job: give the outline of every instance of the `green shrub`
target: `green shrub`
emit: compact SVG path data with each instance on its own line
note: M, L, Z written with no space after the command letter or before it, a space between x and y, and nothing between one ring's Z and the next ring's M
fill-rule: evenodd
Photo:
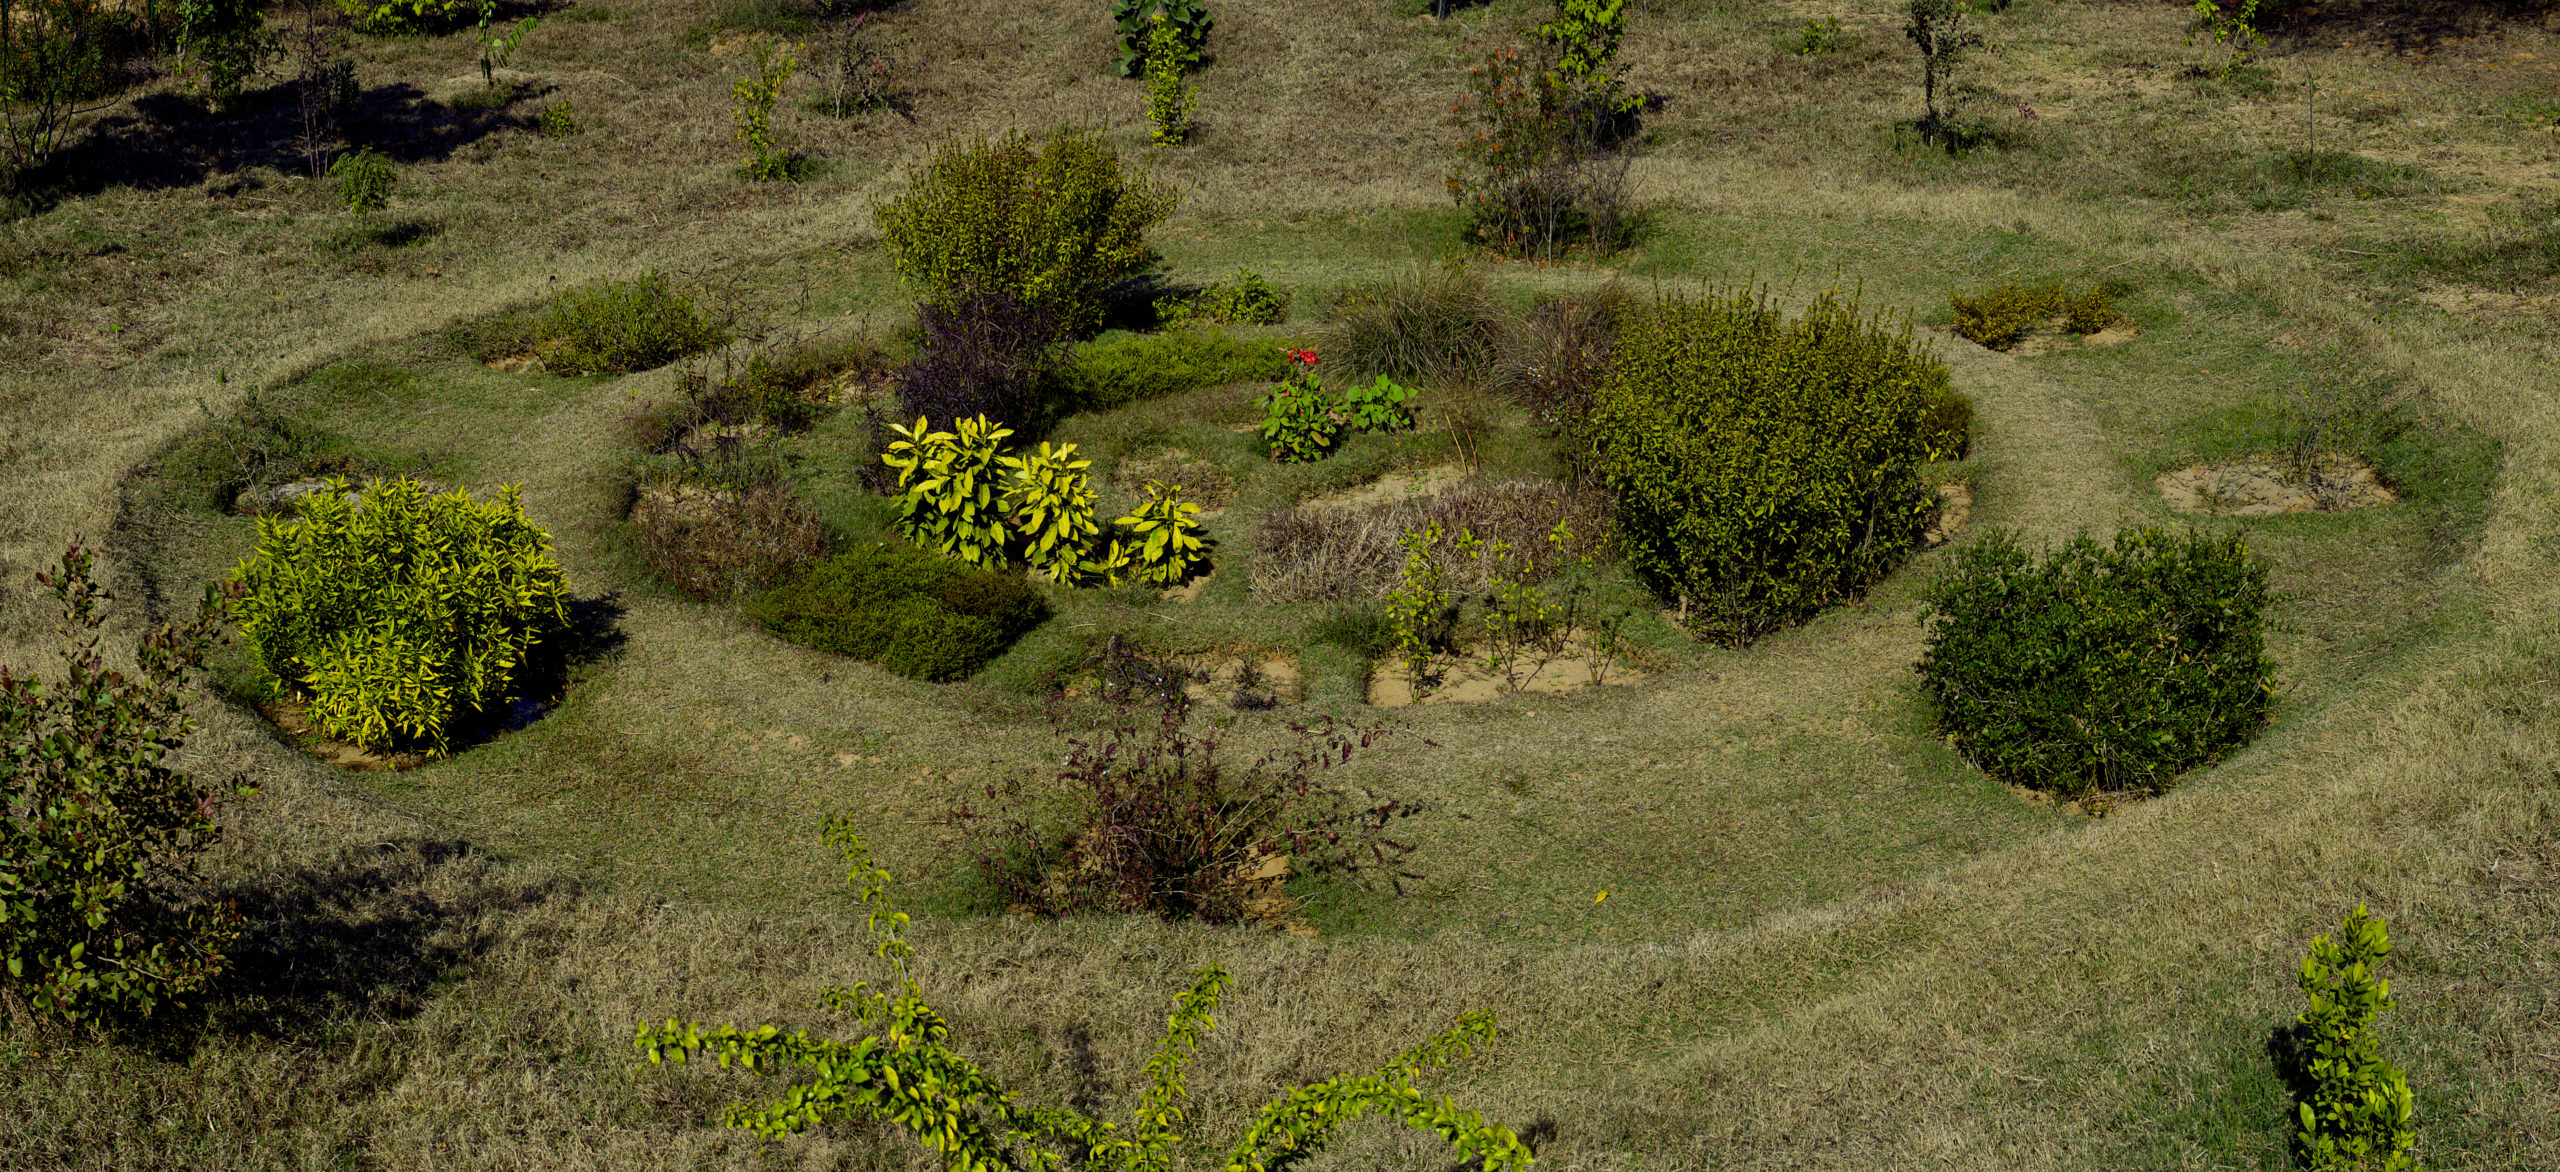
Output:
M1932 628L1919 671L1938 708L1938 727L1986 773L2005 781L2073 796L2093 790L2167 790L2185 770L2207 764L2248 740L2265 722L2273 700L2273 667L2264 653L2266 568L2236 536L2170 535L2147 528L2120 531L2108 547L2082 535L2038 561L2011 535L1995 532L1963 549L1954 571L1930 586L1925 615Z
M538 130L543 138L558 139L576 136L582 132L582 128L569 101L565 99L542 107L538 115Z
M1974 406L1969 397L1948 388L1933 398L1920 427L1931 460L1961 460L1969 453Z
M1047 607L1030 585L1017 577L970 569L926 550L900 544L870 542L813 564L798 576L751 602L746 610L753 619L787 641L876 663L886 669L924 681L964 679L1048 616Z
M454 724L506 701L535 646L565 628L567 583L545 533L525 519L515 487L504 488L495 503L474 503L465 490L435 497L406 477L370 485L357 501L345 479L298 499L295 518L260 517L258 546L231 576L240 593L230 608L261 662L282 688L310 696L312 717L325 734L369 749L422 742L433 756L445 753Z
M2389 981L2376 975L2377 964L2392 951L2383 922L2361 904L2343 920L2336 944L2326 935L2316 936L2301 966L2298 983L2308 1003L2291 1034L2293 1069L2286 1072L2297 1089L2295 1148L2297 1165L2313 1172L2408 1172L2414 1168L2413 1098L2403 1071L2380 1057L2371 1025L2380 1012L2394 1007Z
M675 290L665 274L652 271L632 281L603 283L555 294L535 325L536 346L547 368L555 373L618 374L647 370L722 345L728 340L724 332L707 320L691 298Z
M773 131L772 115L783 89L800 64L789 45L760 36L754 40L750 69L733 82L732 93L736 137L749 151L739 173L742 178L758 181L787 180L799 177L807 168L803 155L782 145Z
M2081 296L2068 299L2063 306L2069 332L2078 335L2096 334L2111 325L2115 316L2110 292L2104 285L2092 287Z
M1102 410L1207 386L1277 380L1289 373L1288 351L1278 342L1259 338L1241 339L1206 330L1186 330L1167 334L1110 336L1074 347L1060 376L1066 400L1081 410Z
M1151 140L1158 145L1177 145L1190 137L1198 90L1184 81L1184 74L1196 60L1196 54L1185 45L1180 29L1160 12L1150 18L1144 74L1148 93L1148 115L1151 127Z
M1952 294L1950 298L1956 334L1993 350L2008 350L2031 329L2065 310L2067 300L2060 286L2051 283L2030 288L2013 284L2003 284L1976 295Z
M116 1012L147 1015L163 1002L180 1006L221 974L240 916L203 898L196 860L220 835L213 793L169 763L195 726L185 715L184 677L201 664L219 623L219 607L209 590L191 625L159 627L138 646L139 679L102 666L97 603L111 598L92 576L93 555L75 546L64 553L59 570L36 578L59 599L69 635L60 651L64 667L57 683L23 678L0 666L0 997L52 1019L74 1021Z
M1691 623L1711 637L1738 645L1867 587L1898 564L1919 539L1929 496L1915 473L1934 456L1923 423L1947 386L1946 368L1914 348L1908 327L1893 331L1827 292L1792 322L1764 292L1738 290L1693 301L1673 296L1624 314L1609 373L1596 392L1589 428L1595 469L1618 499L1617 539L1631 566L1663 593L1679 600Z
M1149 33L1157 16L1164 17L1177 35L1179 46L1195 60L1205 52L1207 38L1214 25L1214 19L1200 0L1111 0L1109 12L1117 28L1121 53L1115 67L1120 77L1133 79L1141 77L1147 56Z
M1182 486L1149 479L1141 488L1141 500L1130 513L1114 520L1115 528L1126 533L1130 544L1121 548L1115 539L1113 552L1104 559L1114 573L1142 583L1167 586L1183 581L1205 558L1204 542L1198 535L1200 506L1181 499Z
M1275 324L1285 319L1289 303L1289 294L1269 284L1258 272L1241 268L1227 280L1214 283L1189 296L1171 295L1158 299L1154 305L1160 325L1170 328L1201 322L1220 324L1259 325Z
M955 432L934 431L923 417L912 427L892 424L892 432L900 438L886 446L882 462L897 471L899 530L910 539L969 565L992 570L1005 564L1011 539L1003 502L1013 464L1002 442L1014 432L979 416L955 421Z
M1637 102L1613 79L1597 71L1574 72L1560 56L1575 50L1549 42L1527 52L1515 45L1496 49L1470 72L1458 109L1473 124L1458 145L1458 167L1447 176L1447 187L1474 243L1507 255L1550 260L1577 246L1605 255L1625 244L1633 222L1627 179L1635 144Z
M458 27L478 11L478 0L337 0L339 6L363 31L377 33L398 33L443 30Z
M1144 232L1170 214L1178 199L1173 189L1139 174L1124 174L1118 154L1094 130L1060 129L1041 139L1014 130L995 140L980 137L940 147L903 195L876 207L882 235L902 277L927 301L948 305L973 294L997 293L1052 312L1070 335L1089 334L1104 317L1106 287L1150 262Z
M341 203L349 210L359 215L368 215L385 209L397 180L397 172L386 158L368 148L341 156L331 164L330 174L336 180Z
M1354 373L1458 381L1471 379L1490 367L1505 321L1480 272L1455 259L1436 265L1417 265L1412 272L1348 286L1333 295L1320 337L1322 351Z

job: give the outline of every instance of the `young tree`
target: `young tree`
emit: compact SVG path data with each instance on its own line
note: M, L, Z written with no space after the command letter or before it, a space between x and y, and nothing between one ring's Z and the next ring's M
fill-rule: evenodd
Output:
M59 599L71 635L61 653L66 672L58 683L37 682L0 667L0 995L16 1018L29 1007L58 1020L77 1020L110 1009L142 1014L201 990L223 969L225 945L237 934L237 913L200 898L193 860L218 835L213 794L165 760L195 726L184 714L183 676L200 665L219 622L215 594L209 589L197 619L184 627L164 626L141 640L139 680L102 666L96 604L111 597L91 576L93 554L75 545L63 555L59 571L37 577Z
M86 0L31 0L12 18L0 7L0 179L10 180L44 165L68 140L83 118L97 109L96 99L109 88L117 64L109 49L114 40L107 16Z
M1965 0L1911 0L1908 10L1909 22L1905 32L1924 56L1924 101L1927 109L1922 129L1933 133L1944 128L1947 119L1937 100L1938 87L1962 58L1983 43L1981 34L1966 27L1969 7Z

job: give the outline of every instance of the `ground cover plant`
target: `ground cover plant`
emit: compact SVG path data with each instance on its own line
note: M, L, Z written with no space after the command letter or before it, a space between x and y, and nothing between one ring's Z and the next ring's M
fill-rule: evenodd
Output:
M675 288L666 273L650 272L628 281L611 282L560 292L545 305L534 328L537 350L548 368L562 374L618 374L652 369L725 343L725 332L706 317L693 298Z
M818 820L849 816L915 909L913 971L959 1055L1017 1100L1101 1119L1143 1094L1170 1000L1212 963L1234 975L1213 1034L1184 1065L1186 1133L1230 1141L1292 1086L1381 1064L1470 1009L1499 1011L1504 1039L1437 1086L1561 1167L2280 1168L2297 1165L2298 1089L2268 1040L2305 1011L2301 946L2360 902L2390 922L2392 1007L2365 1030L2411 1090L2412 1153L2437 1167L2544 1168L2560 1142L2551 988L2554 540L2552 347L2530 227L2559 37L2519 7L2348 0L2267 16L2255 59L2226 72L2185 5L1974 5L1985 40L1937 95L1956 133L1928 139L1906 5L1628 4L1609 73L1647 101L1628 184L1641 223L1617 251L1514 258L1473 240L1444 187L1469 67L1560 15L1552 2L1219 5L1191 140L1150 148L1143 86L1117 77L1107 6L956 0L886 7L871 22L905 43L897 102L833 118L818 49L775 108L783 143L829 162L793 184L742 182L729 93L757 34L815 40L868 6L756 3L554 8L489 89L474 29L337 37L328 24L222 99L142 35L0 205L0 569L21 584L78 533L106 535L110 664L256 547L254 512L314 475L521 484L567 575L619 608L624 649L591 662L540 719L439 760L388 771L269 721L246 648L216 648L182 767L260 785L196 861L207 894L242 911L222 980L139 1023L0 1023L0 1166L161 1168L888 1167L930 1158L893 1122L850 1117L773 1142L716 1123L814 1085L818 1069L631 1068L634 1021L734 1021L858 1045L868 1028L818 1006L827 985L870 977ZM1297 322L1217 331L1323 353L1328 380L1419 387L1415 427L1341 436L1325 460L1274 464L1256 435L1267 375L1087 408L1049 384L1012 454L1075 445L1099 531L1179 483L1209 559L1171 585L1029 586L1056 612L962 680L929 684L778 639L723 593L695 602L634 541L643 483L692 461L624 423L746 366L759 332L880 340L891 372L917 357L916 300L874 215L953 141L1084 126L1183 197L1142 239L1154 257L1103 289L1099 324L1154 338L1153 301L1242 268L1297 296ZM2115 321L2093 345L2037 334L2002 357L1948 335L1941 355L1970 446L1919 468L1929 535L1857 598L1735 648L1695 638L1617 555L1597 552L1591 585L1642 663L1630 685L1367 705L1396 654L1382 599L1267 597L1257 532L1301 508L1361 521L1489 483L1608 488L1574 438L1620 333L1604 289L1638 305L1758 279L1792 315L1830 286L1936 332L1954 289L2108 287ZM2068 802L2000 784L1944 741L1920 677L1927 592L1991 531L2035 548L2189 519L2264 560L2278 689L2256 737L2155 795ZM1171 662L1230 765L1288 747L1291 722L1397 723L1346 775L1426 810L1395 825L1415 877L1288 876L1286 928L1105 912L1025 918L933 859L951 801L1020 776L1054 830L1072 829L1044 680L1098 706L1104 685L1074 670L1115 634ZM824 385L805 429L748 417L689 429L705 492L757 480L842 549L899 537L887 424L915 419L886 378ZM742 343L610 379L546 376L520 332L552 294L660 270ZM2201 463L2275 459L2312 430L2362 454L2397 501L2244 519L2175 513L2154 480ZM1389 317L1371 336L1415 367L1365 370L1333 339L1335 290L1411 282L1414 257L1465 256L1483 295L1438 351ZM392 237L350 231L326 165L365 147L400 169ZM1492 537L1460 555L1457 523L1438 545L1455 651L1482 654ZM1361 1168L1456 1164L1437 1139L1361 1120L1321 1157ZM55 665L41 591L0 591L0 663ZM174 7L104 5L116 28L174 28ZM1830 52L1790 51L1807 19L1838 18ZM542 138L535 114L565 101L585 133ZM1579 567L1531 584L1557 605Z
M1017 579L977 570L902 544L874 542L857 545L815 563L789 581L748 603L747 613L768 630L791 642L874 662L887 670L931 682L964 678L1048 616L1048 607L1038 594Z

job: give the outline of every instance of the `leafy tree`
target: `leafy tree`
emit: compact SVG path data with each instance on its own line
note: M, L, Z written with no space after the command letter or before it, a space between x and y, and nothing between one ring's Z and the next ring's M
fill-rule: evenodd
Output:
M97 605L112 598L90 575L94 555L74 544L55 572L36 576L60 601L68 630L60 682L39 682L0 668L0 987L14 1012L28 1006L56 1020L76 1020L110 1010L146 1014L201 990L223 970L225 946L237 935L238 915L198 897L194 858L218 836L213 794L165 760L195 726L184 714L183 676L201 663L221 616L211 588L195 621L152 631L139 644L140 679L103 667Z
M0 22L0 177L16 178L47 163L97 105L86 105L108 90L118 63L112 51L115 30L109 18L91 0L25 0L22 11Z
M1175 997L1165 1036L1142 1071L1146 1082L1127 1129L1068 1109L1028 1105L948 1046L950 1026L924 999L906 965L914 950L903 938L909 918L885 896L891 876L878 868L847 818L830 819L824 839L839 849L864 905L878 955L896 975L894 991L873 990L866 982L826 990L823 1003L877 1031L847 1043L774 1027L704 1029L675 1019L639 1029L634 1043L652 1065L702 1055L758 1073L803 1065L817 1076L761 1106L733 1105L724 1115L726 1124L778 1138L832 1120L867 1117L901 1126L957 1172L1055 1171L1071 1163L1107 1172L1168 1172L1185 1137L1183 1063L1215 1025L1213 1014L1231 978L1215 964L1196 971L1190 988ZM1265 1106L1221 1165L1226 1172L1269 1172L1315 1155L1342 1123L1373 1112L1437 1133L1486 1172L1509 1172L1529 1166L1533 1154L1516 1135L1443 1097L1427 1097L1413 1082L1496 1038L1495 1020L1488 1011L1463 1014L1450 1029L1401 1055L1372 1075L1343 1075L1299 1087Z
M1909 22L1905 31L1924 57L1924 100L1927 112L1922 128L1933 132L1944 127L1947 119L1936 98L1941 83L1967 54L1984 43L1980 34L1966 26L1971 9L1966 0L1911 0L1908 10Z

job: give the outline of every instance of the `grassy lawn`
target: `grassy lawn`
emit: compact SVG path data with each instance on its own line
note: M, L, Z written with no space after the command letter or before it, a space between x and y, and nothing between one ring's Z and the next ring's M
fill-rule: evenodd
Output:
M264 682L244 646L219 654L188 764L262 786L227 809L213 882L251 915L233 981L208 1001L119 1032L12 1029L0 1038L1 1166L135 1168L906 1168L930 1162L899 1132L861 1124L771 1143L715 1124L724 1104L786 1085L780 1077L633 1067L633 1027L671 1015L851 1034L819 990L880 975L820 820L851 815L917 913L918 975L965 1052L1030 1098L1117 1116L1186 972L1224 963L1238 983L1192 1070L1195 1131L1217 1144L1288 1086L1378 1064L1477 1006L1498 1012L1505 1036L1436 1087L1529 1137L1554 1168L2291 1168L2269 1035L2297 1013L2301 951L2359 900L2390 917L2394 993L2382 1046L2408 1070L2431 1167L2534 1169L2560 1154L2560 746L2548 687L2560 649L2560 396L2542 237L2553 181L2547 96L2560 35L2505 11L2341 0L2285 24L2259 62L2217 75L2182 41L2185 9L2023 1L1982 17L1996 49L1958 73L1990 144L1953 154L1914 136L1918 70L1896 5L1631 4L1628 79L1658 97L1628 183L1641 219L1625 251L1552 265L1473 259L1505 312L1612 283L1639 296L1761 284L1792 306L1833 288L1912 328L1975 405L1973 450L1934 473L1971 491L1968 524L1851 603L1737 649L1695 640L1621 561L1603 560L1597 597L1628 612L1631 683L1392 709L1367 703L1372 657L1325 634L1341 607L1257 594L1256 527L1279 510L1440 474L1559 481L1555 444L1522 406L1469 382L1424 380L1417 428L1353 437L1322 462L1273 464L1253 432L1262 382L1220 384L1061 419L1113 517L1166 465L1224 486L1197 595L1038 585L1055 615L964 682L932 685L774 638L729 604L691 600L654 575L630 533L635 420L715 359L593 378L500 369L481 351L558 289L660 269L744 335L912 348L914 311L870 215L938 142L1013 126L1089 123L1184 196L1150 242L1175 283L1255 270L1292 296L1286 321L1228 332L1295 345L1327 328L1332 293L1465 251L1444 187L1466 69L1549 11L1527 0L1426 8L1236 0L1220 5L1192 144L1147 147L1140 87L1104 75L1112 34L1096 3L913 3L884 18L914 46L908 106L838 120L786 103L777 125L819 164L798 184L740 181L725 101L749 32L790 9L674 1L552 10L517 59L520 87L483 91L469 33L351 39L362 93L345 129L401 166L394 206L361 224L279 150L285 91L219 114L141 89L102 115L0 232L0 655L40 663L51 631L24 578L76 533L106 540L127 629L174 614L255 547L258 522L225 511L242 421L276 421L312 467L409 473L484 495L512 483L613 639L529 725L411 770L338 770L258 712ZM1298 674L1267 712L1203 705L1238 758L1285 749L1309 720L1395 729L1334 776L1421 809L1396 825L1404 876L1293 880L1301 929L1012 914L943 842L948 811L1009 776L1048 787L1063 748L1045 694L1113 633L1178 656L1277 658ZM2094 818L2000 785L1939 739L1917 674L1924 588L1986 529L2047 543L2136 523L2240 532L2272 568L2276 717L2251 744L2161 795ZM2354 445L2399 495L2371 511L2240 517L2173 513L2152 484L2164 472L2290 448L2305 414L2354 408ZM2119 331L1996 353L1953 335L1949 293L2050 281L2114 291ZM891 532L857 411L778 442L793 491L847 541ZM1448 1166L1437 1138L1373 1126L1348 1132L1326 1167ZM1836 51L1789 49L1806 20L1839 15ZM564 101L583 133L544 138L534 112Z

